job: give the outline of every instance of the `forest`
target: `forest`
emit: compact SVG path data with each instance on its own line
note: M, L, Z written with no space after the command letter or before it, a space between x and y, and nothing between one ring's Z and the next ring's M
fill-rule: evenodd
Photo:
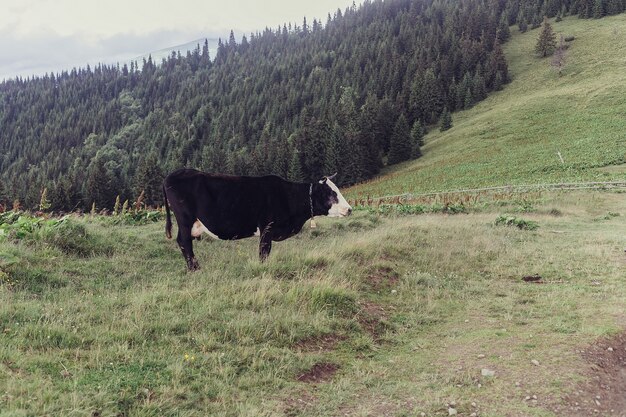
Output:
M162 204L162 180L167 173L184 166L210 171L243 175L276 174L295 181L309 181L337 172L339 185L354 184L375 176L383 166L419 157L424 134L452 112L471 107L493 91L504 88L510 77L501 45L508 40L511 30L527 31L539 27L543 19L571 15L592 19L625 11L626 0L377 0L329 13L326 19L283 24L236 39L232 31L228 40L220 40L215 58L210 56L207 42L184 54L175 53L158 63L149 59L127 65L99 65L26 78L20 77L0 82L0 202L4 207L18 206L34 210L39 207L44 189L50 210L111 209L117 200L135 199L141 194L148 205Z

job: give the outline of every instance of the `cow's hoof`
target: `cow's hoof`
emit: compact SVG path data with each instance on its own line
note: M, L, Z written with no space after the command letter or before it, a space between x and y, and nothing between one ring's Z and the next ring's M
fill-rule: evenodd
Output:
M197 260L193 259L192 260L188 262L188 268L189 272L191 272L196 271L200 269L200 266Z

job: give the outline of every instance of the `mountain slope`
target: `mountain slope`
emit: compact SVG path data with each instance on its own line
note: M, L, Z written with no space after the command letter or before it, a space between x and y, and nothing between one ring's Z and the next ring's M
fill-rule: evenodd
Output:
M626 71L626 44L621 41L626 33L626 14L599 20L566 19L552 25L557 33L575 37L568 50L565 68L561 78L550 64L550 59L538 59L533 52L539 30L533 30L521 35L517 30L504 48L513 80L504 90L496 93L469 110L453 115L454 127L446 132L434 131L426 136L422 158L388 169L381 177L351 188L348 193L352 197L369 195L374 196L499 185L569 181L603 181L626 178L626 107ZM557 152L564 158L562 164Z
M134 58L132 61L138 62L142 62L144 59L147 60L151 57L154 63L160 64L164 58L166 60L174 53L181 53L183 56L191 53L205 43L205 38L201 38L186 43L165 48L147 53ZM217 49L219 40L215 37L206 39L210 56L215 56ZM130 61L126 64L130 66Z

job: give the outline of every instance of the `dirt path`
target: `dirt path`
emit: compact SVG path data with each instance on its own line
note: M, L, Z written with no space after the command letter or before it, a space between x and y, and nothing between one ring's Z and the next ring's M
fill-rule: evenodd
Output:
M589 365L583 372L586 377L586 381L576 386L572 392L563 398L563 402L550 408L558 415L566 415L574 417L593 416L613 416L626 417L626 331L612 337L601 339L580 353Z

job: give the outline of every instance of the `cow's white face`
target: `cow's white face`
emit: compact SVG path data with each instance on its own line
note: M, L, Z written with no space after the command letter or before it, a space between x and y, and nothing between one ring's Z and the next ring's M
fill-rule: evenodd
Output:
M330 179L326 178L326 179L320 181L321 184L325 184L329 186L333 192L331 194L331 206L328 212L328 217L342 217L350 215L352 211L352 208L342 195L338 188Z

